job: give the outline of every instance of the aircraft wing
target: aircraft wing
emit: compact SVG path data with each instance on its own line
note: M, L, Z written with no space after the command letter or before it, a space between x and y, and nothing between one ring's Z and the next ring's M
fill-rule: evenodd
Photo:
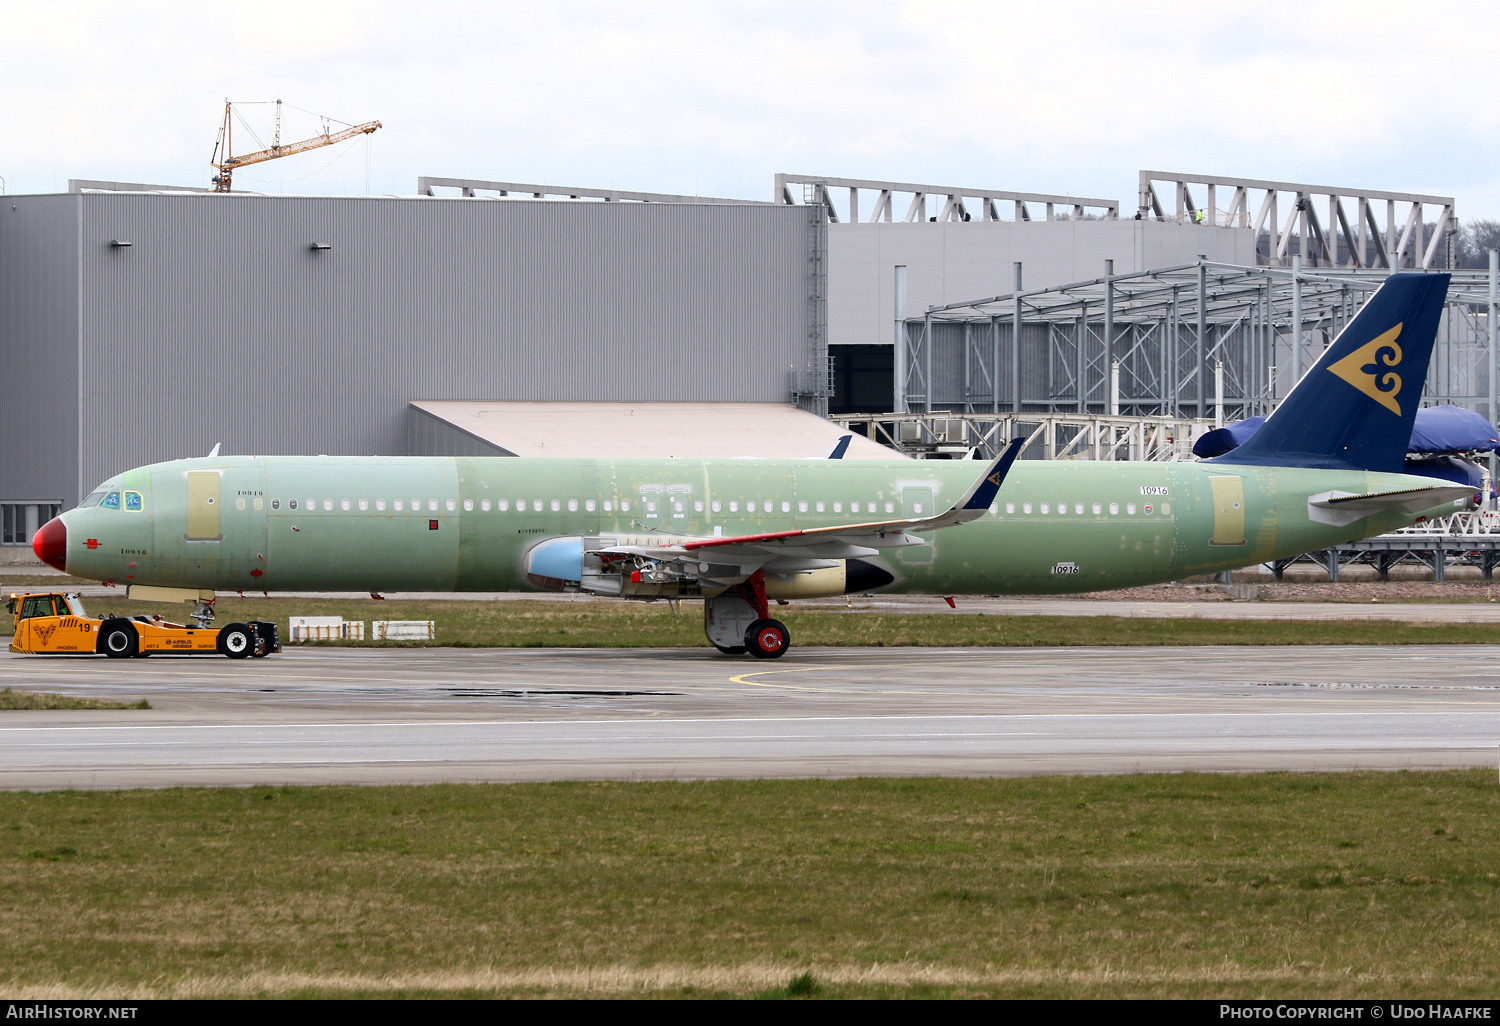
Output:
M985 515L1026 440L1016 438L951 508L938 515L924 518L900 518L735 536L675 540L659 545L618 545L599 550L606 558L610 555L643 557L680 566L690 575L721 583L742 579L760 568L769 573L792 573L835 566L839 560L876 555L880 549L923 544L911 534L960 525Z
M1309 518L1317 522L1339 526L1344 526L1371 515L1384 512L1413 514L1475 494L1474 487L1459 485L1439 485L1435 486L1362 494L1333 491L1313 495L1308 500Z

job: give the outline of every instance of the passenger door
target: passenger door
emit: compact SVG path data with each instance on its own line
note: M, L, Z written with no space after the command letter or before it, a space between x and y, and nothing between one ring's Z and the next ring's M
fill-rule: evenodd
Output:
M220 474L216 471L188 471L187 476L187 510L185 539L189 541L219 541L223 538L220 526Z
M1213 534L1209 544L1217 546L1237 546L1246 544L1245 530L1244 490L1242 478L1235 476L1212 476L1210 480L1214 506L1214 517Z

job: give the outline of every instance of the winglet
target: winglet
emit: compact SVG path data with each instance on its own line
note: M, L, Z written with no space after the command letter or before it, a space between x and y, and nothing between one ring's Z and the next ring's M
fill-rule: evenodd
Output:
M208 454L208 458L213 458L218 456L220 451L221 443L216 443Z
M852 434L847 434L840 439L831 453L828 458L832 460L837 460L843 458L849 446L853 436Z
M966 511L982 513L988 510L1011 467L1026 444L1026 438L1020 437L1014 439L961 500L955 505L955 512Z

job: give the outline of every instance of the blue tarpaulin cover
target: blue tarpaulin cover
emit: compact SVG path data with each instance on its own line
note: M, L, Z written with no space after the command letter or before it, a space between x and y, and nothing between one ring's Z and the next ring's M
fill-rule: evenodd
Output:
M1440 456L1429 459L1407 459L1403 469L1404 473L1429 477L1471 487L1477 492L1483 488L1483 471L1479 466L1467 460L1453 456Z
M1408 453L1448 453L1495 450L1500 447L1500 437L1484 416L1474 411L1450 405L1444 405L1417 410ZM1225 455L1254 435L1265 421L1265 417L1253 417L1204 433L1194 444L1194 454L1205 459Z

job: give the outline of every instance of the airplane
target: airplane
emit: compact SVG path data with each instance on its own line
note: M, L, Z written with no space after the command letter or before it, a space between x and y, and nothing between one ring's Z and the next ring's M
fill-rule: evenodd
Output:
M791 647L787 626L771 616L771 601L872 592L944 595L1084 592L1160 582L1236 568L1340 545L1473 505L1473 488L1401 473L1450 276L1444 274L1400 273L1390 276L1252 438L1224 456L1199 462L1018 462L1020 438L976 474L974 461L799 459L214 456L153 464L118 474L36 533L33 549L45 563L71 574L200 601L194 615L207 628L218 591L458 591L550 590L643 599L703 599L705 634L720 652L776 659Z

